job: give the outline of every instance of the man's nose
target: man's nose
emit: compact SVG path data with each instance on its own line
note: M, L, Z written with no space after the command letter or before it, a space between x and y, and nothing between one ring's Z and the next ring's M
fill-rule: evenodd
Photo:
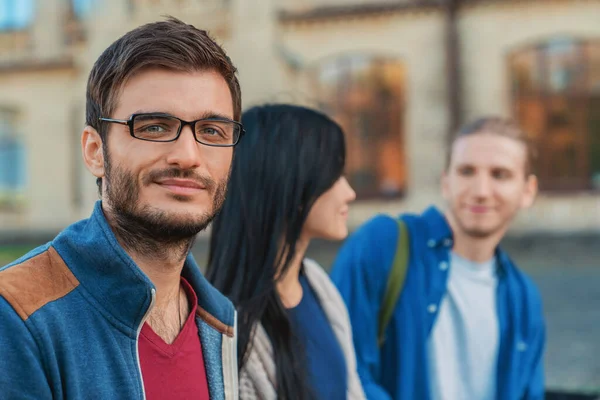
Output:
M491 193L492 183L490 177L484 174L478 174L475 178L473 182L473 190L476 195L480 197L488 197Z
M179 168L184 170L196 168L202 163L202 149L203 145L199 143L195 140L195 136L190 126L184 126L177 140L172 143L172 147L166 162L172 165L177 165Z

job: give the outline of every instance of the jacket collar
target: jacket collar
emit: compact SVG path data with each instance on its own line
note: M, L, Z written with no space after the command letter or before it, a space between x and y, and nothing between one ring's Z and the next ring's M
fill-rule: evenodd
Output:
M431 206L425 210L422 215L427 227L428 242L427 243L429 247L445 246L450 251L453 245L453 234L450 226L445 216L439 209L434 206ZM495 250L495 254L499 273L504 274L508 273L515 266L506 253L498 246Z
M154 285L119 244L103 213L101 201L98 201L90 218L71 225L55 238L52 244L71 270L93 302L106 316L124 326L136 331L151 304ZM205 320L211 320L222 333L232 334L234 324L235 312L230 302L207 282L191 254L186 257L182 274L193 288L198 298L198 314Z
M422 215L427 227L428 247L444 246L449 247L452 245L453 236L451 228L442 212L432 205L424 211Z

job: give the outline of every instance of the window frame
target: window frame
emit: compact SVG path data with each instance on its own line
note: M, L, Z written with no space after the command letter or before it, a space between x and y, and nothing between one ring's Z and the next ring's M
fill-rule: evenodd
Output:
M568 37L554 37L532 44L520 47L510 52L507 57L507 65L510 87L511 108L514 117L527 131L530 121L525 117L524 104L538 102L544 120L539 123L537 137L531 139L538 151L538 159L535 166L540 185L540 189L546 193L600 191L600 186L594 185L589 148L592 133L587 125L591 119L591 101L600 99L600 90L595 94L591 87L591 75L592 61L590 57L592 45L600 50L600 39L585 40ZM550 121L551 116L558 116L551 109L561 102L568 104L566 108L572 121L566 129L571 129L573 147L575 151L573 169L577 172L572 176L560 177L552 174L553 165L556 161L556 154L565 153L551 141L560 141L559 125ZM574 84L566 89L555 91L549 88L549 69L550 49L553 44L563 42L572 46L576 55L574 62L578 74L574 79ZM538 76L538 83L541 82L541 87L521 90L517 87L518 71L515 65L518 57L526 58L531 53L534 71L530 71L529 76Z
M399 199L406 195L408 184L405 123L405 104L407 79L406 74L406 66L402 59L358 52L360 53L345 53L326 58L314 64L309 70L309 76L311 88L319 102L319 107L341 125L346 135L346 175L357 194L359 200ZM356 105L355 111L343 104L352 102L347 100L353 90L370 92L372 97L377 97L373 83L368 80L379 74L377 79L381 79L381 93L386 92L395 101L388 111L379 111L377 105L385 102L375 101L365 106ZM387 141L399 146L393 151L398 153L400 166L390 173L395 186L388 194L383 191L385 175L380 173L383 163L377 165ZM381 121L388 126L384 133L375 137L373 146L365 146L360 134L365 132L372 137L374 131L366 131L358 127L356 111L364 111L363 118L370 118L374 121ZM394 87L381 75L385 68L397 69L402 78ZM332 76L329 83L324 83L319 75L325 73L328 68ZM369 78L360 83L355 77L361 74L368 74ZM356 183L361 173L365 174L364 184ZM359 154L364 161L358 161L352 153ZM370 176L374 177L375 181L368 184ZM328 97L325 92L336 92ZM397 108L397 112L393 112L392 108ZM355 68L354 63L360 67Z

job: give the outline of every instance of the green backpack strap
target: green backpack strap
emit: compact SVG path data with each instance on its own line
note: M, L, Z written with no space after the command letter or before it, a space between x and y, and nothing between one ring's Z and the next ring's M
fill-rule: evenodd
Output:
M378 344L381 348L385 340L385 331L389 323L403 287L407 271L409 259L409 241L408 230L405 223L402 219L398 219L398 242L392 266L388 278L386 291L380 311L379 316Z

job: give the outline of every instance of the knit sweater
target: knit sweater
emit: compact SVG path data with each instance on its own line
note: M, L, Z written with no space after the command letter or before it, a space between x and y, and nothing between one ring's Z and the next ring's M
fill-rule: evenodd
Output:
M323 309L344 354L348 371L347 399L353 400L366 399L361 385L356 366L356 358L354 350L350 322L347 310L339 293L324 270L314 260L304 259L304 272ZM262 325L258 324L255 329L246 363L240 372L239 382L240 400L277 400L275 363L273 357L273 349L269 338Z

